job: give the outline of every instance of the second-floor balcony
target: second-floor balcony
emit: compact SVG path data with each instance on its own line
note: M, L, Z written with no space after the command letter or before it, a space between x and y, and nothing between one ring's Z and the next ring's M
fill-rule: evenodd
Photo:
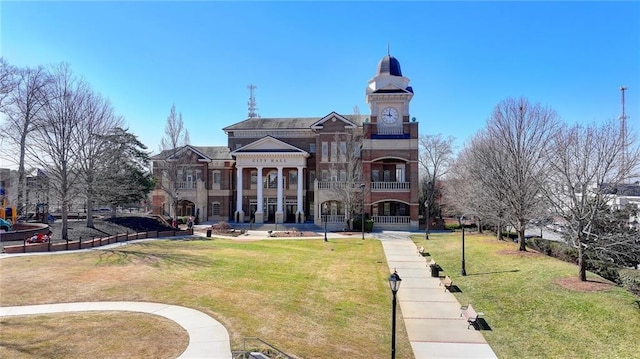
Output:
M410 182L392 182L371 182L371 191L410 191Z
M176 182L176 188L180 190L188 190L192 189L195 190L196 188L196 182L194 181L180 181Z
M410 182L394 182L389 181L385 182L371 182L371 191L395 191L402 192L410 190ZM318 190L331 190L351 188L355 190L361 190L361 182L332 182L322 181L318 183Z
M344 189L349 188L356 189L360 190L361 182L346 182L340 181L336 182L320 181L322 182L318 182L318 189Z

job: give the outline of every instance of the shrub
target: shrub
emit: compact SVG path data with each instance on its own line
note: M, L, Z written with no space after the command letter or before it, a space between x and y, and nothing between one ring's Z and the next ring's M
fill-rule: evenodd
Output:
M621 284L623 285L623 287L632 293L640 296L640 270L628 269L620 269L618 272Z
M585 263L587 269L597 274L602 277L618 284L622 283L621 279L619 275L619 266L613 263L608 261L596 260L592 260L588 259Z
M370 232L372 232L373 231L374 223L373 219L369 219L365 220L365 231Z
M528 246L540 252L552 257L574 264L578 264L578 250L564 243L538 238L533 238L526 242ZM585 256L585 263L586 269L602 277L619 284L623 283L619 274L619 266L612 262L589 258L589 256Z
M374 226L374 222L373 219L369 218L365 219L365 231L370 232L372 232ZM353 230L356 231L361 231L362 229L361 221L361 217L356 217L353 221Z
M445 229L452 230L456 230L461 229L461 227L459 223L450 222L446 222L448 223L445 223Z
M570 263L577 264L578 254L576 249L565 244L565 243L539 238L533 238L527 241L527 245L541 253L543 253L547 255Z

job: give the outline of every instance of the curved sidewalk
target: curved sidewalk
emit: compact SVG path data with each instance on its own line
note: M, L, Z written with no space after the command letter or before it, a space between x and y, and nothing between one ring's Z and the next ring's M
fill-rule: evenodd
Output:
M460 316L460 304L455 297L441 286L439 278L432 277L425 258L417 253L416 245L409 237L409 233L390 232L375 235L382 243L391 274L396 269L402 281L397 297L402 313L408 337L416 359L435 358L481 358L492 359L497 357L480 332L472 328L467 329L468 324L465 319Z
M209 358L231 359L230 339L227 331L220 323L204 313L193 309L179 306L147 302L79 302L77 303L66 303L20 306L0 307L0 317L53 313L61 313L91 311L125 311L146 313L161 316L175 322L186 330L189 336L189 342L186 349L178 358L186 359Z

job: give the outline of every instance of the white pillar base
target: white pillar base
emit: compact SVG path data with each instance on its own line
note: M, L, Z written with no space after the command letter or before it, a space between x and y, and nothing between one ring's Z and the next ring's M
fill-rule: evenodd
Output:
M263 224L264 222L263 213L261 212L257 212L259 213L255 213L255 223L258 224Z
M235 219L237 223L243 223L244 221L244 217L245 215L243 211L236 211L234 214L234 219Z

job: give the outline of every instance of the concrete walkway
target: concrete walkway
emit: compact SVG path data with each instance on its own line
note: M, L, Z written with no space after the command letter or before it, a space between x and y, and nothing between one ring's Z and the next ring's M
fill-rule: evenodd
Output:
M416 359L437 358L497 358L491 347L487 344L481 332L472 327L467 329L468 324L465 319L460 316L460 304L453 295L440 286L440 280L431 276L431 271L426 265L426 259L417 253L416 246L409 237L410 233L394 232L385 232L375 235L382 243L391 274L395 269L402 280L397 297L413 352Z
M141 302L79 302L77 303L67 303L21 306L0 307L0 317L53 313L62 313L88 311L121 311L138 312L158 315L175 322L187 331L189 338L188 348L177 358L186 359L211 358L232 359L228 332L221 324L206 314L196 310L184 307L157 303Z

